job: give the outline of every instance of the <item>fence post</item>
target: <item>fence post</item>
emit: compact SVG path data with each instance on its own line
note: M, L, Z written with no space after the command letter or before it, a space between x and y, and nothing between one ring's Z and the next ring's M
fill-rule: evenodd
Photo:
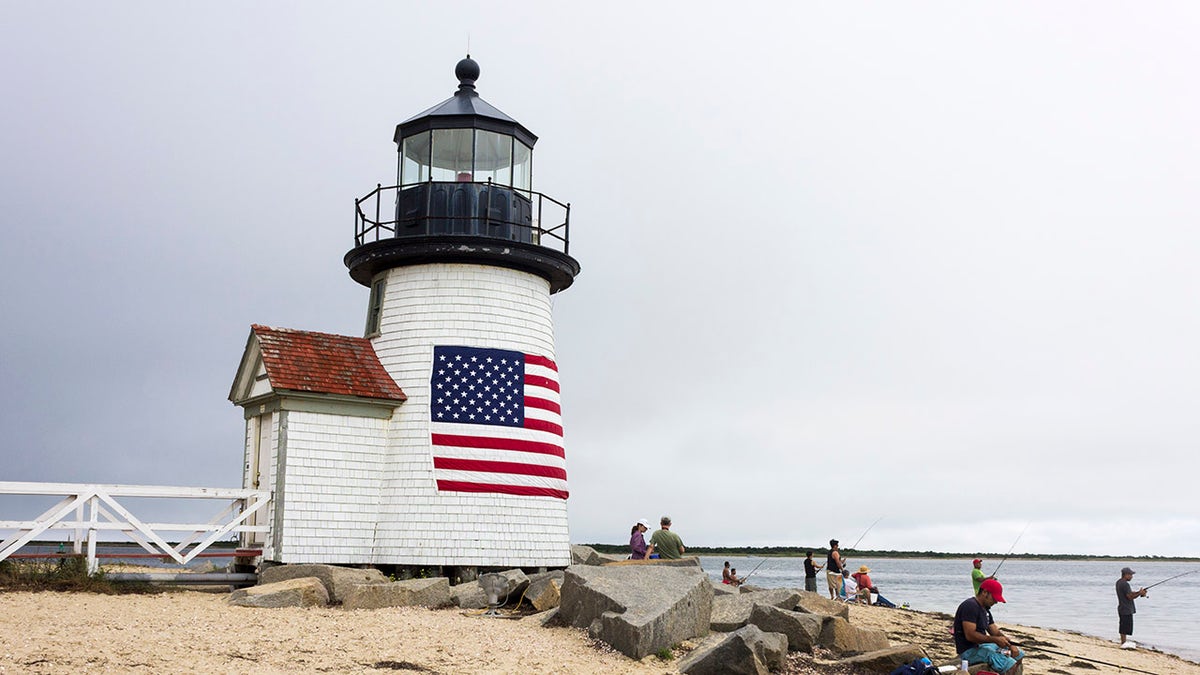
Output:
M89 525L87 539L87 574L90 576L95 574L98 570L98 564L96 556L96 551L97 539L95 526L98 520L99 497L94 495L88 499L89 509Z
M79 502L76 507L76 516L75 520L77 524L73 532L73 552L77 555L82 555L83 551L82 547L83 543L83 530L78 523L82 523L84 518L84 502Z

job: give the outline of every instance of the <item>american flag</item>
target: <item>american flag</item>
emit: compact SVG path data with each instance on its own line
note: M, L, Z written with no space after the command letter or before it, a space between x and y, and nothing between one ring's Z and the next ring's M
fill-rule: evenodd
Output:
M438 491L483 492L568 499L557 367L550 358L508 350L452 346L434 346L431 377L430 431L436 482Z

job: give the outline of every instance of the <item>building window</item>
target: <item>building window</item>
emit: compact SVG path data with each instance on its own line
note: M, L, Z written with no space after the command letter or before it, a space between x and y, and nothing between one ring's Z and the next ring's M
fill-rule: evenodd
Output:
M365 333L365 337L372 337L380 334L380 324L384 294L385 284L385 278L379 278L373 282L370 295L367 320Z

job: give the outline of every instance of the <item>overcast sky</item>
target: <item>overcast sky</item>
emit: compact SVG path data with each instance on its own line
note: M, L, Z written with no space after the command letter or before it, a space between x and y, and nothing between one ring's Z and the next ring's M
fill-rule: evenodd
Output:
M572 204L571 250L584 271L554 302L569 466L571 540L623 542L633 521L670 514L687 545L818 545L835 536L846 546L881 516L862 548L1005 552L1028 522L1017 552L1200 555L1200 510L1196 508L1200 390L1200 158L1200 7L1190 3L695 3L519 3L1 3L0 31L0 480L240 487L243 422L228 393L252 323L361 335L369 292L350 279L341 258L353 244L352 200L395 179L394 125L452 95L454 64L469 50L480 65L479 94L536 133L534 188Z

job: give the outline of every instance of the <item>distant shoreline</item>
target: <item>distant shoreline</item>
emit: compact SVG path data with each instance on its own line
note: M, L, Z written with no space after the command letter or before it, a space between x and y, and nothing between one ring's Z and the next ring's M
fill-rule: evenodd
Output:
M992 552L951 553L931 551L908 551L857 549L843 549L848 552L852 550L856 558L941 559L968 559L977 558L992 559L1007 558L1012 560L1069 561L1138 561L1161 562L1200 562L1200 557L1142 555L1092 555L1063 553L1043 554L1028 553L1008 555ZM805 557L806 552L811 550L816 555L824 556L830 550L826 547L710 547L688 546L687 551L688 555L766 557ZM604 544L590 543L586 545L601 553L612 554L628 553L628 544Z

